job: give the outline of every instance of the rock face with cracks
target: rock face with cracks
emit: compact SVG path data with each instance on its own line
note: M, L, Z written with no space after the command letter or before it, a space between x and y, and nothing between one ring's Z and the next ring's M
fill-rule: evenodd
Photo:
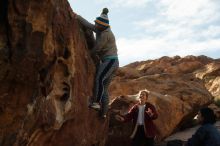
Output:
M26 146L24 145L34 146L104 146L108 129L108 120L104 121L98 118L97 112L88 109L87 104L88 98L92 93L94 73L95 73L95 66L88 50L93 46L93 38L92 33L80 26L77 21L72 15L73 13L67 0L41 0L37 1L33 0L1 0L0 5L0 96L0 146Z
M205 85L208 90L215 98L215 100L220 100L220 61L217 60L213 62L206 65L200 69L195 72L194 74L195 74L197 78L202 79L204 81Z

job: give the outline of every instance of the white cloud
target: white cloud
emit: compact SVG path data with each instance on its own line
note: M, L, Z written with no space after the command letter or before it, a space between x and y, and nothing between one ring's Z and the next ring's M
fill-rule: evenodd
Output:
M130 8L137 7L143 7L147 5L147 3L151 0L95 0L96 2L100 4L100 3L102 4L106 4L110 6L111 7L115 7L119 8L119 7L121 8L126 7Z
M147 31L149 31L157 33L163 33L172 34L176 33L177 34L172 37L177 37L181 35L186 36L183 34L188 34L192 36L192 32L193 33L200 28L199 27L206 25L211 25L210 23L215 22L213 21L219 20L220 22L220 15L217 10L220 10L220 6L212 0L192 0L194 1L188 0L164 0L162 1L158 1L157 8L158 6L158 12L157 16L150 19L148 19L144 21L135 22L134 24L138 27Z
M158 7L160 8L161 12L161 14L170 19L178 20L183 19L187 19L198 18L202 20L206 20L212 18L215 14L216 16L216 12L218 12L219 6L218 7L218 2L213 0L180 0L163 0L158 3Z
M137 38L130 39L126 38L122 38L118 40L119 49L119 56L121 60L121 65L124 65L128 63L133 62L137 60L144 60L157 58L163 56L171 56L178 55L182 56L191 55L198 55L205 54L209 52L215 52L220 51L220 28L219 24L215 24L215 22L220 22L220 13L219 15L220 6L218 1L210 0L164 0L162 1L158 0L156 5L158 10L156 12L155 17L149 18L145 20L140 21L132 23L141 31L142 37L137 39Z
M200 35L204 37L209 37L211 40L211 38L220 37L220 26L212 26L212 24L209 28L200 32Z
M167 40L159 38L155 39L133 39L119 38L117 41L119 52L120 66L123 66L127 64L132 62L150 59L155 59L164 56L173 56L178 55L182 56L191 55L206 55L207 52L220 52L220 38L218 39L213 40L209 40L201 42L191 41L193 42L182 41L176 42L178 41L172 42L167 42Z

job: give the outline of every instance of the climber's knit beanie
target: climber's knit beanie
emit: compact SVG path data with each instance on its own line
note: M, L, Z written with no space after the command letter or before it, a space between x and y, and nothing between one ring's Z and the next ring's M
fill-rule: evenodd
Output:
M100 25L107 27L109 27L109 23L108 14L109 10L106 8L104 8L99 18L98 16L95 21L97 23Z

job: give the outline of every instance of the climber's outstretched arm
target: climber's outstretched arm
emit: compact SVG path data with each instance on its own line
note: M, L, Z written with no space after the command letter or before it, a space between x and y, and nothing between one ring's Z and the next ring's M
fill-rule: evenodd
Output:
M77 20L80 20L78 21L86 27L86 28L90 29L95 32L97 32L97 29L94 24L92 24L82 17L83 16L78 15L76 16Z

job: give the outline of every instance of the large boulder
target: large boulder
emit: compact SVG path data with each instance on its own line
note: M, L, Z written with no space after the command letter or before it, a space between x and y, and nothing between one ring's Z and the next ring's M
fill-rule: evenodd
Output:
M108 120L103 121L98 118L97 112L88 109L87 104L88 97L92 94L93 83L93 79L95 71L95 66L88 50L93 46L93 38L92 34L79 25L76 19L73 18L73 13L67 0L15 0L1 0L0 5L0 87L0 146L21 146L25 145L34 146L91 146L104 146L108 129Z
M197 78L202 79L204 82L206 87L209 91L215 98L215 100L220 100L220 61L217 61L217 60L213 62L206 65L200 69L194 72L194 74L195 74Z
M124 142L131 132L131 126L126 124L115 123L114 115L118 113L125 114L132 105L137 101L139 91L146 89L150 91L149 103L150 102L155 105L158 112L159 116L155 123L158 129L159 133L157 138L159 141L165 138L174 132L184 127L189 126L189 123L197 113L200 108L208 105L213 102L213 97L210 93L206 88L203 80L195 76L195 71L199 70L209 63L214 61L213 59L203 56L196 57L194 56L189 56L182 58L176 56L171 58L169 57L164 57L155 60L145 61L138 63L134 63L121 68L118 73L111 85L110 89L111 97L113 100L111 107L112 107L112 115L110 123L110 128L108 145L114 145L114 141L115 139L119 141L120 137ZM126 74L126 69L129 73L129 75ZM131 102L133 98L135 102ZM125 130L122 133L121 130ZM124 136L123 133L127 133Z

